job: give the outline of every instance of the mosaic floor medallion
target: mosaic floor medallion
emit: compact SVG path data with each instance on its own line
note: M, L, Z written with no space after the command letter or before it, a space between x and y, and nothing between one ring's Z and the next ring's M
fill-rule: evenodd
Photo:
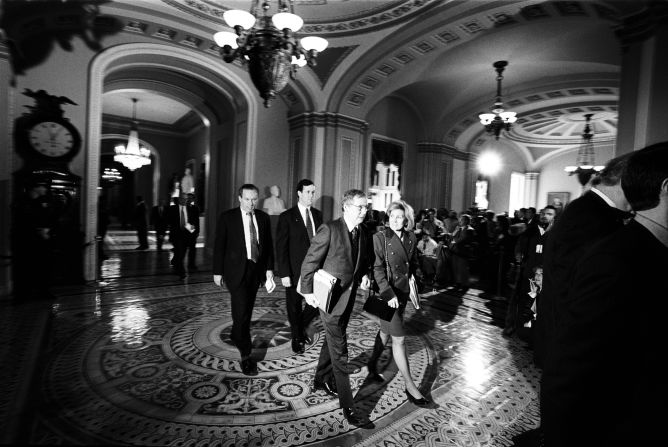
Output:
M274 445L298 445L333 437L356 429L343 419L337 399L313 388L313 375L323 341L319 318L314 324L313 342L301 356L291 351L290 331L285 316L284 297L275 294L258 297L252 323L253 355L258 361L259 375L251 377L241 374L238 352L230 340L231 319L228 301L213 293L192 298L184 297L119 307L101 324L92 324L61 344L45 375L44 387L50 404L62 408L56 419L69 429L52 425L51 430L70 433L76 442L151 444L162 444L164 432L181 443L207 440L222 445L264 445L271 439ZM382 386L366 383L366 362L373 346L377 325L358 312L354 312L348 327L349 365L353 371L350 378L358 407L367 413L372 421L379 421L406 403L403 380L392 367L390 345L386 348L379 365L390 365L386 375L390 380ZM426 334L406 337L412 374L417 384L433 375L434 353Z

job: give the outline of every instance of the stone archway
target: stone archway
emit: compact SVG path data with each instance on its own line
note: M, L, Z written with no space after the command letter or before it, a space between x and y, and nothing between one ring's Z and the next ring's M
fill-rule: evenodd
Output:
M87 152L83 197L83 223L86 240L94 240L97 230L97 185L99 176L100 148L102 121L102 97L106 81L121 70L126 70L130 73L147 67L158 68L181 75L182 77L216 93L228 103L233 115L229 127L234 134L231 143L234 157L242 157L244 170L239 176L243 177L253 170L256 137L254 131L257 120L257 105L254 99L254 93L245 81L238 77L236 73L220 61L213 59L206 55L167 45L140 43L134 43L110 48L98 54L92 62L89 75ZM93 243L85 247L84 260L84 276L86 280L96 280L97 268L97 253ZM199 103L192 106L208 122L218 126L220 118L215 107L209 108ZM218 148L219 142L211 140L209 146L209 156L213 163L217 163L219 159ZM215 205L208 216L218 215ZM237 141L243 141L243 153L239 155L240 145ZM209 217L210 223L214 223L216 217ZM230 173L232 177L238 174Z

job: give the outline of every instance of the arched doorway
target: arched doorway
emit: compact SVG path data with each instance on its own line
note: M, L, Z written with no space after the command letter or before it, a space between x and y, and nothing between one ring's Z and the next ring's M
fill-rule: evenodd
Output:
M207 175L206 201L209 205L206 221L208 226L213 227L218 212L232 204L234 186L252 171L255 152L255 132L257 109L254 92L235 72L220 61L182 48L156 44L129 44L110 48L100 53L91 64L88 105L88 125L84 203L84 228L87 240L93 240L97 232L97 209L102 129L102 100L103 92L111 89L132 87L149 89L177 97L197 112L208 125L206 144L206 158L213 175ZM84 275L87 280L95 279L97 272L97 256L95 246L86 247L84 258ZM205 243L211 245L211 233Z

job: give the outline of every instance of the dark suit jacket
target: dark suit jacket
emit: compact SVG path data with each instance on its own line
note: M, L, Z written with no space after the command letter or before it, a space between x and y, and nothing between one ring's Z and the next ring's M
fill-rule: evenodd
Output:
M576 272L566 298L568 307L552 353L554 367L545 372L548 379L541 391L557 397L543 407L541 416L547 445L588 446L641 446L659 445L665 441L664 431L657 428L663 423L661 411L649 410L656 407L659 390L665 381L665 372L657 364L665 348L665 300L668 295L668 283L665 279L668 263L668 249L645 228L633 221L592 246L577 262ZM641 426L655 428L639 430Z
M182 217L179 215L180 205L173 205L168 207L167 216L167 220L170 230L170 240L173 241L177 239L184 239L188 237L196 238L199 234L200 230L199 215L199 210L197 207L190 205L186 205L186 211L188 223L189 223L195 227L195 231L192 233L181 228L180 218Z
M623 212L610 206L594 192L589 191L569 204L550 230L543 251L543 263L544 273L541 299L537 305L537 327L536 354L541 358L549 354L549 342L563 318L564 303L569 292L572 287L576 261L597 241L610 234L623 226Z
M349 232L343 217L322 225L313 239L301 267L301 288L304 293L313 293L313 276L316 271L321 268L335 277L339 279L339 287L335 287L332 298L336 303L333 314L342 313L346 306L352 290L348 288L355 282L359 282L365 274L371 275L373 262L373 252L369 233L360 230L359 250L356 265L353 264ZM341 294L346 289L346 295Z
M278 266L278 276L282 278L286 277L290 277L292 285L296 286L299 277L301 272L301 266L310 245L311 240L306 230L305 222L298 206L294 206L280 214L276 232L276 258ZM322 223L322 213L318 210L311 207L310 212L315 225L314 229L316 232Z
M242 216L240 208L236 207L220 214L217 225L213 259L213 275L222 275L226 284L230 287L238 286L242 281L245 270L247 257ZM258 232L259 248L258 271L263 272L273 269L274 258L269 216L261 210L255 210Z
M150 222L154 227L155 231L160 234L164 234L167 230L168 226L168 214L170 207L168 206L163 206L162 213L161 215L160 211L160 206L155 206L152 208Z

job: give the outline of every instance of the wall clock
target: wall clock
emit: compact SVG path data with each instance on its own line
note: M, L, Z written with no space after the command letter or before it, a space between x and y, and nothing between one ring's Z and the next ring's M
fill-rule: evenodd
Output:
M81 147L81 137L78 131L68 118L64 117L60 105L64 103L75 104L68 99L39 92L27 94L37 99L37 105L31 108L31 113L25 114L16 120L15 127L15 142L18 151L28 163L38 165L44 163L51 165L70 161L79 151Z

